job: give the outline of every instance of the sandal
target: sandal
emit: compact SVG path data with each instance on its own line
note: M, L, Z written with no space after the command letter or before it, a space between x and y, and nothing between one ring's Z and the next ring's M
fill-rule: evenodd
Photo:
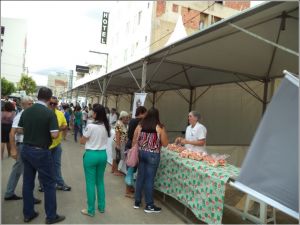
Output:
M124 174L118 171L117 171L113 173L115 176L124 176Z
M92 217L95 216L93 214L89 214L87 210L88 209L82 209L81 212L84 216L85 215Z
M126 192L125 197L132 198L133 200L134 196L132 193L127 193Z

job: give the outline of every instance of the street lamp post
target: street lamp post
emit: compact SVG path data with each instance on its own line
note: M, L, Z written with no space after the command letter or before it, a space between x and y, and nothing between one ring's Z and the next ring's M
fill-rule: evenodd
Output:
M108 53L101 52L89 50L89 52L93 53L106 55L106 65L105 74L107 74L108 68ZM102 94L101 98L100 103L103 104L104 98L104 97L106 94L106 77L103 82Z
M107 55L106 56L106 69L105 73L107 74L108 64L108 53L101 52L90 50L88 51L92 53Z

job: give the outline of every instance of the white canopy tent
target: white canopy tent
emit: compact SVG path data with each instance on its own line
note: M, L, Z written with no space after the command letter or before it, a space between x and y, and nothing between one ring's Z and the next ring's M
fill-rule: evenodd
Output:
M154 105L160 109L161 115L167 126L169 132L174 131L178 132L184 130L186 125L186 112L192 109L198 109L204 117L204 123L208 128L208 143L214 145L249 145L261 116L271 96L270 85L274 79L283 77L282 71L286 69L298 75L298 59L299 55L298 30L299 25L298 12L298 1L293 2L269 2L242 12L235 16L221 21L189 37L164 48L137 61L95 79L64 94L68 96L72 94L90 97L95 96L115 96L116 102L126 110L130 111L133 93L142 91L149 92L146 105ZM182 97L177 99L177 94ZM242 94L241 90L247 91ZM120 96L124 97L122 102Z

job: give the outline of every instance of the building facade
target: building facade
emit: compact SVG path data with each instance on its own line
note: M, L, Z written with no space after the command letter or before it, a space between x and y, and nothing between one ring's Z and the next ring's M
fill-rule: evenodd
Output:
M178 21L181 22L187 36L191 35L223 19L234 15L245 9L250 8L250 1L172 1L159 0L155 1L115 1L112 9L109 14L107 44L101 44L99 39L99 47L102 53L98 55L99 59L97 61L104 68L107 60L108 67L107 71L113 71L123 66L136 61L151 53L152 53L162 48L166 45L172 34ZM96 74L104 74L107 72L102 69L96 73L84 74L77 74L77 78L74 86L76 87L96 78ZM106 59L102 52L109 53Z
M158 0L156 1L118 1L113 9L110 13L109 19L107 43L107 48L109 52L109 71L112 71L120 67L135 61L164 47L172 34L180 16L181 16L183 25L188 36L200 31L212 24L236 14L245 9L250 8L250 1L172 1Z
M20 81L21 75L23 73L27 73L27 70L25 66L26 61L26 51L27 45L26 41L27 37L27 21L22 19L18 19L6 18L1 17L1 76L12 82L16 84Z
M63 93L67 91L68 89L68 79L69 79L68 75L64 74L59 74L55 75L49 75L48 78L48 86L51 90L52 88L53 95L58 97L59 96Z

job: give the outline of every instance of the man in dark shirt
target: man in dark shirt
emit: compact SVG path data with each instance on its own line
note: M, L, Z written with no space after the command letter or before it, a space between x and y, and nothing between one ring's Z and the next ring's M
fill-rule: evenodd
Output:
M128 128L128 140L125 147L125 154L127 154L127 152L132 146L132 141L134 134L134 132L140 121L145 117L147 110L144 106L140 106L136 108L135 118L130 120ZM131 198L133 198L133 194L134 190L133 185L133 175L136 170L136 166L135 168L131 167L127 167L127 173L125 179L126 187L125 196Z
M22 113L18 126L18 131L24 133L23 145L24 144L21 155L24 164L23 183L23 206L24 222L29 222L38 216L38 212L35 212L34 207L34 202L33 193L35 177L37 171L40 180L44 187L44 191L46 219L46 224L51 224L59 222L65 219L65 217L57 215L56 211L57 209L56 199L55 176L54 164L49 147L52 142L52 138L58 138L59 130L57 119L55 113L47 108L52 94L52 90L46 87L39 88L38 97L38 101L31 107L27 109Z

